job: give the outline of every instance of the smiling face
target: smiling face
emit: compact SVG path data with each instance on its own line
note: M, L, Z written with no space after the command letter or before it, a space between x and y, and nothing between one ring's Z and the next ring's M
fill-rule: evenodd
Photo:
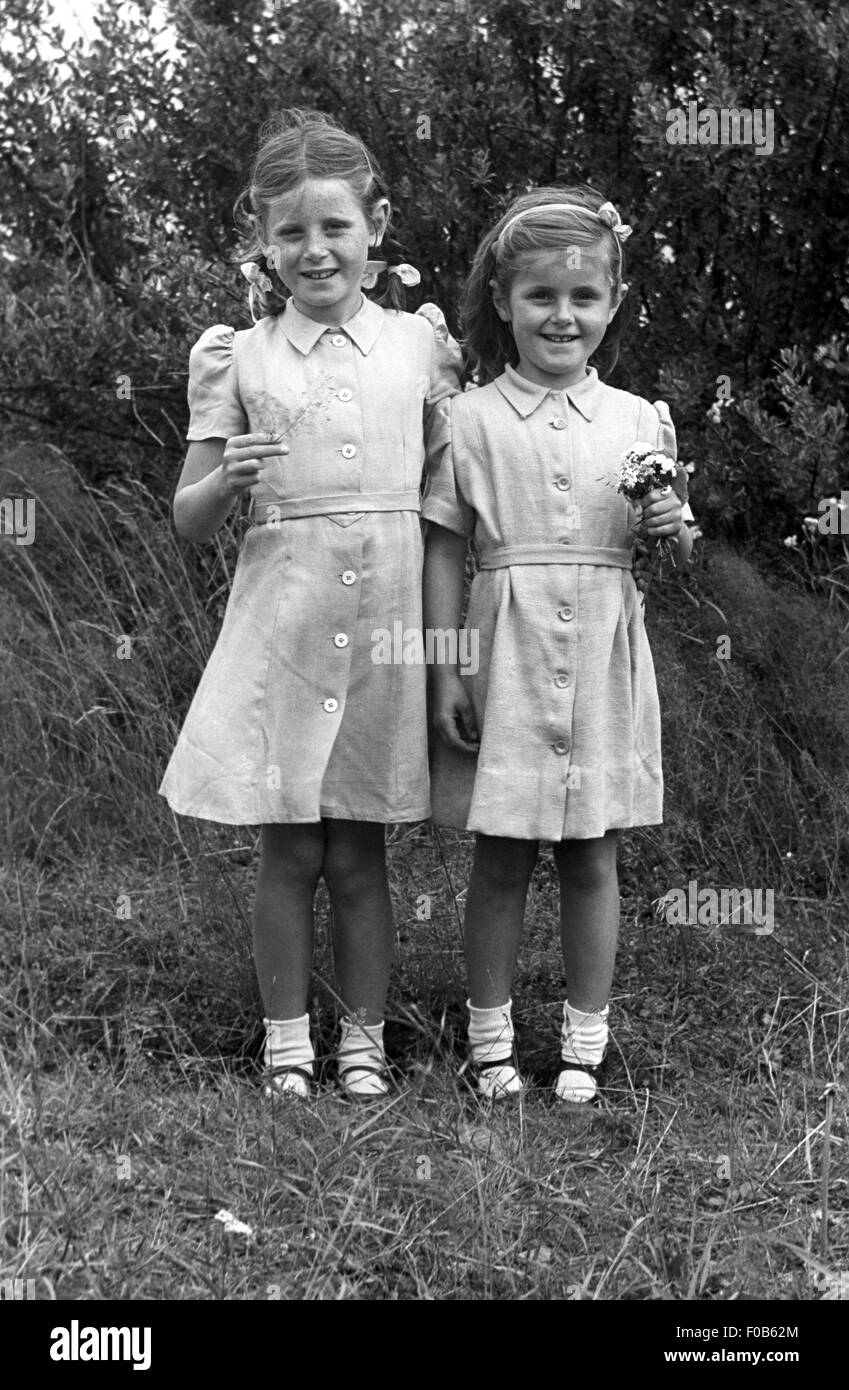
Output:
M374 208L371 221L367 219L352 188L344 180L314 178L268 204L261 230L266 252L293 297L295 305L306 316L330 325L341 325L358 311L362 301L361 284L370 250L382 237L388 214L388 203L384 199Z
M624 295L625 286L617 293L610 284L608 260L601 245L598 249L580 247L542 252L524 256L506 297L495 292L494 303L499 316L510 325L519 357L518 372L528 380L552 389L561 389L577 384L586 374L588 360L597 349Z

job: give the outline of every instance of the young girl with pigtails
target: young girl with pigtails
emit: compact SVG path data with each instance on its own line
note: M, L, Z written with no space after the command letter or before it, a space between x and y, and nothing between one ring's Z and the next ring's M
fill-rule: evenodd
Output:
M433 666L433 719L440 741L431 773L435 820L477 833L465 917L470 1059L482 1096L498 1099L521 1091L523 1084L514 1044L510 999L529 883L541 840L552 841L561 891L560 932L566 981L556 1098L576 1103L595 1099L608 1040L608 1006L618 934L617 831L662 821L662 779L658 696L640 596L632 572L635 533L671 548L678 565L687 561L693 540L685 523L686 477L674 464L675 436L668 408L602 382L617 359L624 284L624 243L630 232L611 203L587 187L542 187L517 199L479 245L464 293L465 342L483 385L451 401L451 439L432 462L422 513L429 522L425 566L425 621L428 628L455 628L460 624L467 545L473 537L479 558L466 620L480 642L478 671L468 675L448 666ZM623 453L660 452L672 484L647 491L639 512L619 487Z
M312 967L315 887L323 876L331 896L337 991L344 1007L337 1058L339 1082L347 1097L366 1100L387 1093L383 1024L394 937L384 850L386 822L422 821L429 813L424 667L373 661L374 629L421 628L420 484L426 452L443 448L449 400L458 387L459 354L435 305L403 313L403 285L418 283L418 272L399 262L389 231L391 207L379 168L365 145L319 112L288 111L266 130L249 185L237 205L246 232L253 328L213 327L204 332L191 353L189 447L173 505L179 534L198 543L208 540L247 493L252 513L221 630L160 787L175 812L223 823L261 826L261 850L253 916L254 956L265 1011L265 1080L272 1093L306 1098L315 1086L314 1053L307 1009ZM381 280L385 288L376 301L363 294Z

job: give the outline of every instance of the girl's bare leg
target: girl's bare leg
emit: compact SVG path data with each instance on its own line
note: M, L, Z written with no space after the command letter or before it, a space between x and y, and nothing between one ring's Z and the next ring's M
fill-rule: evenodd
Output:
M588 840L564 841L554 845L554 855L561 886L561 943L570 1004L583 1012L597 1012L607 1004L612 982L618 937L620 907L616 859L617 847L617 831L610 831L604 837Z
M521 937L528 887L538 852L538 842L489 836L478 834L466 905L464 936L470 1002L474 1008L491 1008L505 1004L510 997Z
M383 1021L394 948L394 934L385 858L385 826L378 823L328 819L324 822L327 838L324 871L333 909L334 955L339 994L349 1015L368 1027Z
M261 851L253 914L253 938L255 963L264 1010L267 1018L282 1020L303 1016L307 1008L313 957L314 931L313 901L325 854L325 827L323 823L309 824L271 824L262 826Z

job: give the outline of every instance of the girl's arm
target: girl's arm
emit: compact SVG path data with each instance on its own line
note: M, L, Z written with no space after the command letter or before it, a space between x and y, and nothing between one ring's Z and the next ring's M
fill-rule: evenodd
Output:
M257 483L260 476L258 461L267 457L289 453L288 447L280 442L268 443L275 438L268 434L253 434L226 439L212 438L190 443L175 494L173 509L175 524L178 534L185 539L201 543L208 541L224 523L238 497Z
M423 595L424 622L427 630L459 631L462 610L464 573L468 543L467 538L429 521L424 566ZM433 698L433 723L442 739L453 748L468 752L478 752L478 733L472 705L456 665L434 664L430 670Z

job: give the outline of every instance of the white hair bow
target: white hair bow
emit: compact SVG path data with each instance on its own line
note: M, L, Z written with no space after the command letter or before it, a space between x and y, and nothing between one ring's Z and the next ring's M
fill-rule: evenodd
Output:
M419 284L421 279L419 271L407 262L388 267L388 274L397 275L403 285L407 287L412 287ZM365 268L365 272L361 281L361 288L370 289L376 284L378 276L387 269L386 262L382 260L367 260Z
M597 211L596 216L607 224L618 238L622 241L628 240L633 230L630 225L622 223L618 211L611 202L605 202Z

